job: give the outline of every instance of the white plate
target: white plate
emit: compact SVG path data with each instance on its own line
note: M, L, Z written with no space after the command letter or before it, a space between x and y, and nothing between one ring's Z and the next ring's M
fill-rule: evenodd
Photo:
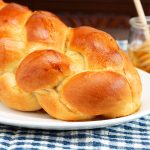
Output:
M42 112L40 112L34 113L36 112L31 113L21 112L10 109L6 107L0 103L0 123L6 124L9 125L24 127L30 128L41 129L45 129L62 130L66 130L85 129L90 129L99 128L116 125L133 120L137 118L139 118L145 115L150 114L150 91L149 93L150 87L150 75L144 71L138 70L139 73L141 78L143 87L142 100L142 105L139 111L129 116L114 119L102 120L93 121L77 122L70 122L62 121L51 118L46 114Z

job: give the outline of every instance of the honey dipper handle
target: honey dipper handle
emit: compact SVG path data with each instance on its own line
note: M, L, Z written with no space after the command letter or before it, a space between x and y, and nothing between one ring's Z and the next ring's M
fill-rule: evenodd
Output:
M150 38L149 30L148 27L145 15L142 5L140 0L133 0L138 14L141 22L146 28L145 29L145 37L146 39Z

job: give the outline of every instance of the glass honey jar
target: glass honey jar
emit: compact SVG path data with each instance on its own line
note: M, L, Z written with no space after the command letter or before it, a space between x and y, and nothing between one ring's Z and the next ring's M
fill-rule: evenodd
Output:
M131 18L129 22L131 26L129 35L128 40L128 53L129 57L134 65L139 68L144 70L150 73L150 37L146 36L146 32L148 34L150 34L150 17L146 17L147 23L147 25L143 25L138 17L133 17L135 18Z

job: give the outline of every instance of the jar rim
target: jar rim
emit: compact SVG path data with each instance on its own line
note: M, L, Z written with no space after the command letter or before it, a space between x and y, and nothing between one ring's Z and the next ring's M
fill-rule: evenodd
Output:
M140 21L139 17L134 17L129 20L129 23L132 27L137 28L142 28L140 29L146 28L150 28L150 16L146 16L147 25L145 25Z

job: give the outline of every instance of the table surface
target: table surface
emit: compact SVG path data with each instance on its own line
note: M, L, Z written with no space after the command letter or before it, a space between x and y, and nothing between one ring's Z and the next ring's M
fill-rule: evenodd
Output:
M23 150L21 149L30 150L39 150L56 149L54 150L69 149L73 150L80 149L87 149L91 150L98 149L96 150L118 149L122 150L126 149L131 150L135 149L137 150L142 149L146 150L150 149L150 115L146 116L127 123L112 127L108 127L99 129L88 130L72 131L65 131L39 130L29 129L18 127L14 127L0 124L0 150ZM126 41L120 41L119 43L122 48L122 49L126 49L127 44Z

